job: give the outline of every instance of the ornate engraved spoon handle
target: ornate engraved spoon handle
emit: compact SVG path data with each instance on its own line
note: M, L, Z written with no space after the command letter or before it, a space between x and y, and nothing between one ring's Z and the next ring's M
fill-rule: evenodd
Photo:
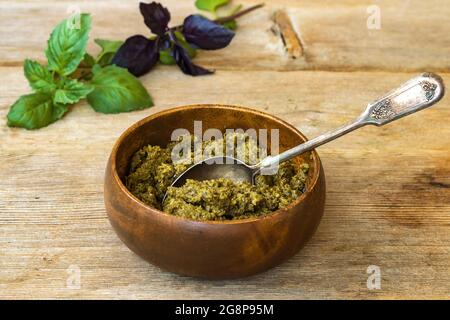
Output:
M366 110L362 115L363 121L380 126L433 105L443 97L444 93L444 85L441 77L431 73L425 73L410 80L398 88L390 92L381 98L369 104Z
M425 73L414 78L377 100L369 104L364 112L355 120L341 127L323 134L300 145L286 151L276 156L272 156L266 157L256 166L260 168L268 167L283 162L335 139L341 136L365 125L370 124L380 126L433 105L443 97L445 91L443 82L441 77L435 74L429 73Z

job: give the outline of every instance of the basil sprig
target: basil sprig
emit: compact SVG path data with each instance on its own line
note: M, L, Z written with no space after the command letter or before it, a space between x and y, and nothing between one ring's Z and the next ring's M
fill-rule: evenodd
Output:
M198 49L209 50L217 50L227 47L231 42L235 34L233 30L237 28L236 19L237 18L263 6L263 4L256 5L243 10L241 5L233 6L230 0L198 0L194 3L198 9L203 11L214 18L210 19L201 14L193 14L185 18L182 25L170 27L171 15L169 10L161 4L155 1L148 3L140 2L139 7L145 23L152 35L148 36L142 35L134 35L127 38L117 51L111 61L115 65L125 68L135 76L141 76L151 71L158 62L168 65L177 64L183 73L193 76L211 75L214 71L197 65L192 61Z
M103 113L112 113L125 112L142 109L153 105L152 99L139 80L125 69L109 65L112 59L123 42L97 39L94 41L103 49L96 58L85 52L91 27L91 18L89 14L81 14L62 21L51 33L45 53L48 61L47 66L27 59L24 64L24 73L34 93L22 96L12 105L7 116L7 122L9 126L22 127L28 129L36 129L44 127L62 118L68 111L70 106L86 98L95 111Z

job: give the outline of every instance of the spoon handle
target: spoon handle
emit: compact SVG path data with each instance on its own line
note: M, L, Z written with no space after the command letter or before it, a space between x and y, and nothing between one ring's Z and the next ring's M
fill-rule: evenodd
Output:
M440 100L443 96L445 91L443 82L441 77L435 74L429 73L424 73L408 81L401 86L368 105L365 111L357 118L351 122L336 129L325 133L315 138L275 156L268 156L259 163L257 167L262 168L269 167L288 160L307 151L309 151L317 147L344 135L352 131L368 124L380 126L388 123L431 106Z

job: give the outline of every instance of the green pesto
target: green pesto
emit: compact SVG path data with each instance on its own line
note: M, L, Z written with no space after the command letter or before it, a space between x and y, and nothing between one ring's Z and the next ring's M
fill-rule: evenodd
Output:
M129 174L126 178L126 187L139 199L150 206L181 217L196 220L224 220L241 219L260 216L275 211L288 205L300 196L304 191L309 166L305 164L296 167L291 160L280 165L277 174L269 176L258 176L255 185L247 183L237 183L225 178L203 181L187 180L186 184L180 187L170 187L173 180L191 165L189 164L173 164L171 154L176 142L172 142L165 149L158 146L145 146L134 154L131 161ZM201 148L194 148L195 138L191 136L191 159L193 159L196 152L205 152L209 155L215 155L220 148L225 148L233 142L235 146L235 156L248 163L255 163L259 158L261 150L257 145L256 141L242 134L234 133L220 140L203 142ZM236 148L238 139L245 139L241 149ZM161 202L167 190L167 197L163 205Z

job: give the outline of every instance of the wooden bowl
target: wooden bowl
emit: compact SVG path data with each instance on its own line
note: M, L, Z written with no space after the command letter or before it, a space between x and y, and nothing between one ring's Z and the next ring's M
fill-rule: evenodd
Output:
M171 215L145 205L130 193L122 182L128 172L130 158L138 150L147 144L164 146L170 141L172 131L178 128L185 128L193 132L194 120L201 120L203 124L203 131L209 128L229 129L279 129L280 152L305 141L306 137L291 125L269 114L246 108L224 105L194 105L176 108L154 114L136 123L124 132L114 146L108 162L105 176L104 199L110 222L120 238L132 251L151 263L163 269L182 275L212 279L230 279L252 275L274 267L295 254L304 246L314 233L322 217L325 199L325 178L319 157L315 151L302 155L302 160L310 164L310 172L307 183L307 191L290 205L271 214L258 218L222 222L210 221L206 222L194 221Z

